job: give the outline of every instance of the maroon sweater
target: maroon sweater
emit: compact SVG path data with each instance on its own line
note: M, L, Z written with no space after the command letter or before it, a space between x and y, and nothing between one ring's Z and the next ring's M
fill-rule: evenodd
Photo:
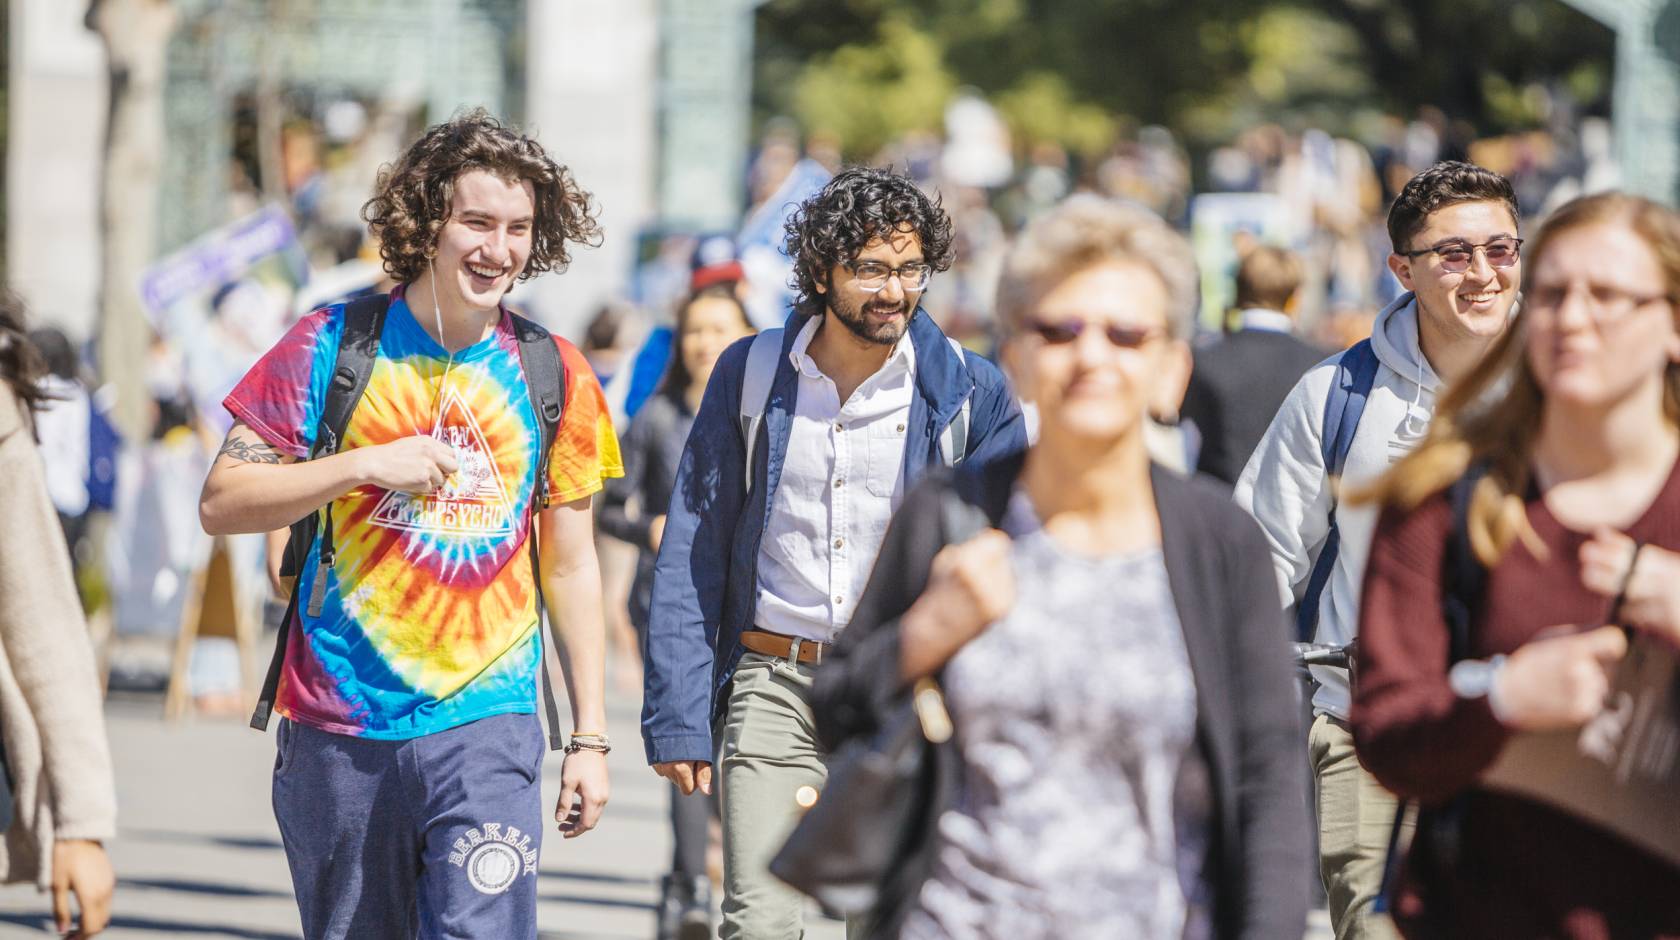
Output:
M1407 512L1385 509L1378 524L1365 576L1359 634L1361 672L1351 715L1358 757L1386 788L1431 807L1464 793L1458 866L1452 876L1426 884L1417 867L1434 835L1424 826L1405 870L1393 915L1407 937L1596 938L1649 937L1680 938L1680 870L1584 821L1535 802L1475 788L1478 776L1492 765L1511 732L1495 720L1485 699L1460 700L1448 686L1448 631L1441 608L1442 571L1452 514L1444 493ZM1518 541L1488 574L1486 592L1471 628L1470 655L1476 658L1511 652L1549 627L1561 624L1598 625L1608 614L1609 600L1586 589L1579 577L1578 551L1588 536L1567 529L1549 512L1536 491L1527 500L1528 519L1548 551L1540 558ZM1652 506L1626 532L1642 542L1680 551L1680 468L1678 463ZM1680 826L1679 805L1674 816L1651 824Z

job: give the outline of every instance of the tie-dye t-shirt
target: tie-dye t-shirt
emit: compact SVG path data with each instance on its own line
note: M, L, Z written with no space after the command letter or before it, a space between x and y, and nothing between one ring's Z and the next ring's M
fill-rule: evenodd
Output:
M527 544L540 433L506 312L492 336L456 354L445 378L448 355L417 323L399 291L388 309L371 378L346 430L341 452L426 433L453 445L460 468L435 494L421 496L364 485L332 502L336 555L327 578L321 617L309 617L301 599L290 636L275 710L293 720L329 732L384 739L410 739L500 713L529 713L535 710L535 674L541 654L533 574ZM230 412L283 453L305 459L313 443L343 328L344 306L335 304L301 320L246 376L223 402ZM579 351L556 336L568 377L563 414L550 462L551 505L587 497L623 471L618 446L600 386ZM320 552L318 540L298 581L306 600Z

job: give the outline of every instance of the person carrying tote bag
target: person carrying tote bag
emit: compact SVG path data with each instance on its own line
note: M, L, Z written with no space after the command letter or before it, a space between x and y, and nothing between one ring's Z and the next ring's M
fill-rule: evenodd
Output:
M1218 487L1152 466L1143 439L1148 412L1181 385L1195 301L1195 270L1188 245L1156 216L1087 195L1069 200L1030 226L1010 253L1000 291L1004 364L1040 417L1039 441L1025 452L930 478L908 496L890 528L866 593L814 681L815 731L837 766L823 800L844 801L852 742L871 741L903 714L908 691L929 677L939 683L954 732L941 743L920 744L910 781L882 812L903 814L902 838L881 866L870 908L870 937L1035 939L1086 936L1248 938L1299 937L1304 929L1308 851L1299 720L1268 554L1260 530ZM943 520L951 497L979 511L988 529L966 540ZM866 808L855 826L883 829Z

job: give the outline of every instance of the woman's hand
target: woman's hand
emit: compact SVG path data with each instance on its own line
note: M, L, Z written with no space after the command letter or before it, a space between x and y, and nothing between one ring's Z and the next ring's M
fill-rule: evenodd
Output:
M1584 585L1607 598L1613 598L1625 583L1625 594L1619 617L1624 623L1666 637L1671 642L1680 643L1680 555L1653 545L1639 546L1635 557L1635 543L1631 538L1608 529L1600 529L1580 549L1581 578ZM1627 577L1631 565L1632 577Z
M1516 649L1496 672L1491 696L1498 717L1505 726L1524 731L1547 731L1579 727L1603 711L1613 669L1627 651L1626 635L1619 626L1605 626L1591 631L1536 639Z
M901 619L901 676L908 682L930 675L943 666L960 648L1009 611L1016 599L1015 583L1009 557L1010 538L999 530L989 530L962 544L945 546L933 559L928 587Z
M53 849L51 887L55 923L59 933L75 940L93 937L105 929L109 921L115 881L111 864L101 844L95 841L73 839L54 842ZM73 921L70 900L72 893L76 898L76 905L79 911L79 922Z

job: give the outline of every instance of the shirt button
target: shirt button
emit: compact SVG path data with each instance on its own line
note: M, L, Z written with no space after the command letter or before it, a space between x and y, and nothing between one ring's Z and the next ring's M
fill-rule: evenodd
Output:
M834 427L837 432L844 432L844 427L842 423L837 422Z
M836 538L834 541L834 548L839 549L843 548L844 542L843 538Z
M842 479L836 479L834 482L834 488L838 489L843 486L844 480Z
M835 604L844 604L843 598L839 596L835 596L834 600Z
M896 429L898 433L903 433L906 429L906 425L902 423L898 424Z

